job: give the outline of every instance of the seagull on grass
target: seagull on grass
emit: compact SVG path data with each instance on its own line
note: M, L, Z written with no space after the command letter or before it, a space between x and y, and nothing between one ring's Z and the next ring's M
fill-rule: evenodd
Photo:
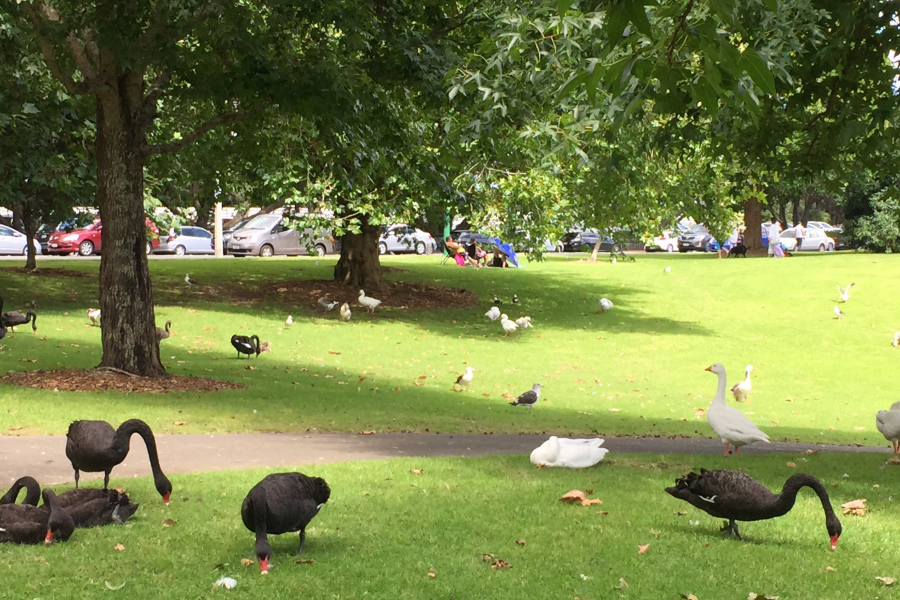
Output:
M513 406L526 406L530 411L540 398L541 383L534 383L532 389L523 393L510 404Z
M493 305L485 314L491 321L495 321L499 318L501 314L499 308Z
M461 391L467 389L469 385L473 380L474 367L467 367L465 373L461 374L457 379L454 386L454 391Z
M190 279L189 273L188 275L187 273L184 279L185 283L190 286L199 285L196 281Z
M836 304L833 309L835 315L838 320L842 319L844 312L840 310L838 306Z
M288 327L289 326L293 325L293 319L291 315L288 315L288 316L285 321L285 323Z
M664 269L664 274L668 274L671 270L671 268L672 267L668 266Z
M838 291L840 295L840 297L843 302L847 302L850 299L849 290L856 284L852 283L848 285L843 289L839 286L841 285L836 285Z

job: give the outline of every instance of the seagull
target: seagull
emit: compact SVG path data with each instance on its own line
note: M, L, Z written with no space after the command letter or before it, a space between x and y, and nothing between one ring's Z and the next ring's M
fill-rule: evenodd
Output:
M519 299L518 299L517 295L514 294L512 298L512 302L515 304L517 304L519 303Z
M326 293L326 295L318 300L318 304L324 308L327 312L332 310L339 304L337 301L333 301L330 297L330 295Z
M499 298L495 295L494 294L492 301L493 304L496 305L502 305L502 301L498 299Z
M528 316L524 316L516 319L515 323L522 329L532 327L531 322L531 318Z
M358 299L359 304L363 306L367 309L369 313L374 313L375 308L376 308L383 302L377 299L366 296L364 290L360 289Z
M492 321L497 320L500 316L500 311L498 307L492 306L484 315Z
M186 274L184 280L187 285L191 286L195 285L199 285L197 282L190 279L189 274Z
M535 382L532 389L521 394L516 400L511 403L512 406L523 406L528 407L530 411L539 399L540 395L541 384Z
M514 331L520 327L514 321L510 320L506 314L502 314L500 318L502 327L503 327L506 336L507 336Z
M839 293L840 297L843 302L847 302L850 298L849 291L854 284L850 283L843 291L839 284L836 286Z
M892 346L896 347L900 347L900 331L898 331L894 333Z
M340 316L343 321L349 322L352 314L348 303L343 303L340 308Z
M602 312L610 311L609 310L614 307L613 302L606 298L601 298L599 301L600 308Z
M288 327L289 326L293 325L293 321L294 322L291 315L288 315L288 316L285 321L285 323Z
M671 268L672 267L668 266L664 269L664 274L668 274L671 270Z
M473 379L474 368L471 367L467 367L465 373L461 374L456 380L454 388L457 392L468 388Z
M840 310L838 306L835 305L833 309L837 319L840 320L844 314L844 312Z

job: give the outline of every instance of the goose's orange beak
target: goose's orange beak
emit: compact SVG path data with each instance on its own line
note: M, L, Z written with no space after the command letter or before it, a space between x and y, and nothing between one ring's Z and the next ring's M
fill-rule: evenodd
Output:
M706 371L711 371L712 365L710 365L710 366L704 369Z

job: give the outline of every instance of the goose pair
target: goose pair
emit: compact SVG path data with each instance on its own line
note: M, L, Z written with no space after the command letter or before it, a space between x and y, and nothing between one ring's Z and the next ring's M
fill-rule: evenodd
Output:
M139 504L131 503L127 495L114 490L82 489L68 491L58 495L59 504L71 517L75 528L100 526L115 523L122 524L138 510ZM41 496L40 486L34 478L26 476L18 479L0 500L0 505L15 504L20 490L24 488L26 492L22 504L36 507ZM41 509L49 513L51 507L45 502Z

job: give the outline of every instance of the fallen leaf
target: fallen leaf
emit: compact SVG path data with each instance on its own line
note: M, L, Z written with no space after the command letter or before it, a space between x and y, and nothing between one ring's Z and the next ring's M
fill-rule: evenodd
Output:
M524 539L520 539L516 541L516 543L517 545L524 546L526 545L526 541Z
M751 592L748 596L748 600L778 600L780 597L768 594L757 594Z
M429 568L428 577L433 578L437 577L436 576L436 571L434 567Z
M704 408L695 408L694 411L694 416L700 418L698 417L702 417L706 415L706 409Z
M867 499L857 499L840 505L843 510L843 514L851 514L859 516L864 516L867 511L866 505Z
M427 379L427 376L425 375L422 375L418 376L418 379L423 380L423 379Z
M493 554L488 554L486 553L482 555L482 561L484 562L488 562L493 561L495 557Z
M121 543L117 543L114 547L115 550L119 551L123 551L125 548Z
M624 590L628 588L628 585L626 581L622 578L620 578L618 586L614 586L614 589Z
M36 363L37 361L37 359L31 359L24 358L20 359L20 362L27 362Z
M685 595L683 594L679 594L682 599L689 600L698 600L697 596L696 596L692 594Z
M597 515L598 514L604 516L610 515L608 511L598 511Z
M574 489L560 497L560 501L569 502L581 502L586 499L584 492Z
M371 435L377 433L374 431L365 430L361 432L361 435Z
M245 368L245 370L258 370L258 368L251 365L247 365L243 368Z
M424 386L426 384L417 380L413 380L413 385L420 387Z
M113 586L109 581L105 581L105 584L108 589L115 591L120 589L124 587L126 583L127 582L124 582L118 586Z
M340 355L342 353L338 351L328 350L328 354L336 355Z
M786 465L791 468L795 468L796 467L796 463L792 462L787 462Z
M26 426L22 425L17 425L15 426L10 426L9 429L11 431L17 431L22 429Z
M508 562L499 558L498 560L494 562L490 565L492 569L509 568L513 566Z
M361 376L358 381L361 382L368 378L365 376ZM307 369L303 369L301 370L305 370Z
M417 475L421 475L422 474L422 470L414 468L413 468L409 471L412 473Z
M835 570L834 568L830 566L826 566L825 569L825 571L830 572L834 572Z
M646 553L646 552L649 548L649 544L643 545L638 544L639 551L639 555L642 555Z
M658 539L660 536L662 531L651 529L651 534L655 536L654 537Z
M885 586L892 586L896 581L896 579L892 577L888 577L876 576L875 579L881 581L884 585Z
M242 558L240 563L244 566L248 566L254 564L254 561L250 559L246 558Z
M169 527L176 524L176 523L177 522L172 519L168 518L168 519L163 520L161 524L165 527Z
M175 420L177 421L173 421L173 425L177 426L181 426L185 425L185 421Z

